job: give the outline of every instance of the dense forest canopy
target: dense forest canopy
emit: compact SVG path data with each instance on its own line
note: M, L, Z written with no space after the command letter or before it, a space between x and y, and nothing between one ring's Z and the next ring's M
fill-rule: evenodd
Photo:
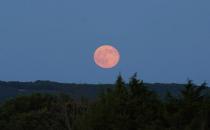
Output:
M4 81L0 81L0 102L12 98L10 97L15 97L19 95L29 95L34 93L55 94L63 93L68 95L72 98L77 100L83 97L87 98L89 100L94 100L102 93L108 89L112 89L116 86L113 84L85 84L67 83L63 83L48 81L43 81L37 80L39 81L29 82L24 82L10 81L6 82ZM184 84L168 83L144 83L147 88L155 92L162 97L164 97L167 92L170 92L173 96L179 95L181 90L184 89ZM207 89L203 91L209 91L210 89ZM128 87L128 83L126 83L126 87Z
M0 126L1 130L77 130L210 130L210 97L208 91L206 91L208 88L206 82L200 85L196 85L191 81L185 84L183 89L179 89L179 95L174 95L169 91L162 96L155 91L152 91L143 81L138 79L136 74L130 78L129 83L125 83L121 75L119 75L113 88L109 86L94 100L90 100L86 98L82 97L76 100L67 94L56 94L36 93L25 95L20 95L1 103L0 110Z

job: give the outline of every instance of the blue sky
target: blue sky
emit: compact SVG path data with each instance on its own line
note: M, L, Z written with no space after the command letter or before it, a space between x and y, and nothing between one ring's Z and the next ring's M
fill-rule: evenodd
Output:
M119 72L127 79L136 71L139 75L145 82L175 82L180 83L185 82L188 78L192 79L197 83L205 81L210 82L210 1L208 0L109 0L101 1L97 0L0 0L0 80L8 80L31 81L38 80L50 80L64 82L89 83L113 83ZM104 70L96 66L92 58L95 49L99 46L104 44L109 44L118 48L121 54L121 61L117 67L109 70Z

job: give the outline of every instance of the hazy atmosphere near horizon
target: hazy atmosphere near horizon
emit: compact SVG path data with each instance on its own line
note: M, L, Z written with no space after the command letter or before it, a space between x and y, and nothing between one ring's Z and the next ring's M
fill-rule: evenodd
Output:
M126 80L136 71L145 82L172 82L183 83L189 78L198 83L205 81L210 82L210 0L169 0L107 0L103 1L95 0L16 0L0 0L0 80L11 81L22 81L49 80L63 82L90 83L113 83L120 71ZM105 44L111 45L117 48L120 54L120 60L116 67L109 69L102 69L95 64L93 57L96 48Z

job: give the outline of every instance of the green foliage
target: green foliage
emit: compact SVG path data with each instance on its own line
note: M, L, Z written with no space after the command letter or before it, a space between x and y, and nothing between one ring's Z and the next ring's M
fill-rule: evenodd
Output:
M205 83L200 86L196 86L192 83L191 79L182 91L181 90L181 94L178 98L173 97L169 94L167 97L168 100L165 104L165 109L166 107L165 114L165 118L168 126L167 127L173 130L181 129L182 130L208 130L208 123L206 122L210 121L208 118L207 120L206 114L210 112L208 111L210 103L207 96L204 95L203 91L206 87Z
M82 107L78 104L74 102L67 96L62 94L57 96L53 95L39 94L33 94L29 96L19 96L3 104L0 108L0 128L3 130L57 130L70 130L73 126L74 125L72 120L76 117Z
M159 98L156 93L148 89L148 86L145 85L143 81L138 79L135 73L130 79L128 84L125 83L121 75L119 75L116 81L115 88L109 89L105 92L95 101L90 102L83 98L77 101L73 100L68 96L62 94L58 95L38 94L34 94L26 96L19 96L0 105L0 129L3 130L76 130L210 130L210 96L202 90L207 89L206 82L199 86L194 85L192 81L189 81L181 92L179 96L173 96L170 92L166 93L165 99Z
M84 117L84 119L79 123L83 122L82 128L79 128L79 130L85 130L83 129L92 130L128 130L151 129L158 129L161 122L159 109L161 108L161 104L157 96L152 92L146 89L143 84L143 81L137 80L136 73L131 79L128 87L127 88L121 76L119 76L116 82L116 86L113 91L109 91L102 96L98 102L91 107Z

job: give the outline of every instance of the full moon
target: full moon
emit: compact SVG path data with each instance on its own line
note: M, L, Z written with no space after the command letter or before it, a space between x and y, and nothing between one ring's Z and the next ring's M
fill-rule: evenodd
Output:
M104 46L99 46L101 47L97 48L94 54L94 60L95 62L99 67L107 69L115 67L118 63L120 59L120 55L118 50L112 46L108 45L102 45Z

